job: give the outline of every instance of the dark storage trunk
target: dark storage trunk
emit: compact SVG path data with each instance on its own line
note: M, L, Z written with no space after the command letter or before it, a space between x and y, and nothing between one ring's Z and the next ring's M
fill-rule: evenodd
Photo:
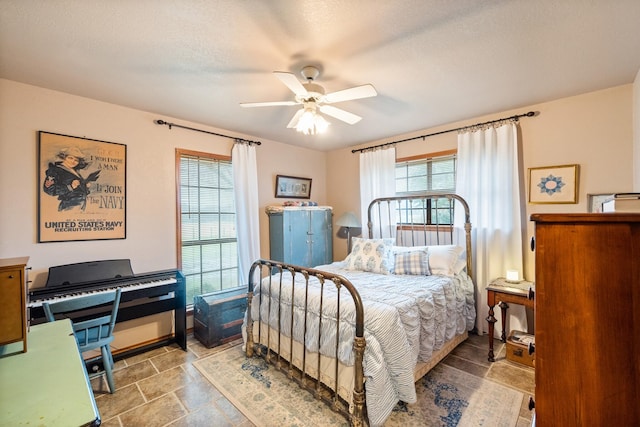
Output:
M223 291L208 294L200 295L194 297L194 335L202 344L209 348L231 341L240 337L242 325L247 303L246 296L247 298L246 289L235 289L237 290Z

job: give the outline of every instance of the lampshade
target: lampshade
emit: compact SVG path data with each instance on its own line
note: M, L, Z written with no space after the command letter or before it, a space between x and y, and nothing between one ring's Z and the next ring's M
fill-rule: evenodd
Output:
M350 212L345 212L337 219L335 223L337 226L344 227L357 228L361 227L361 223L354 213Z
M313 135L323 133L326 131L330 123L327 121L312 108L305 108L304 113L300 117L296 126L296 130L303 133L307 135Z

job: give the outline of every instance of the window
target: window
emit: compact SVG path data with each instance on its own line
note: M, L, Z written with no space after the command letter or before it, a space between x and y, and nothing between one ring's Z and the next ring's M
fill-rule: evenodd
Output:
M401 195L408 195L429 192L455 192L456 158L455 152L445 152L418 159L401 160L396 163L396 194ZM445 199L439 199L436 206L431 206L430 201L428 206L424 207L420 205L421 201L415 201L399 208L398 217L400 223L407 224L422 224L426 225L437 224L453 224L453 201Z
M192 304L194 296L226 289L239 287L236 221L232 166L230 158L182 150L177 150L177 160L179 164L178 186L179 190L178 264L186 278L187 303Z

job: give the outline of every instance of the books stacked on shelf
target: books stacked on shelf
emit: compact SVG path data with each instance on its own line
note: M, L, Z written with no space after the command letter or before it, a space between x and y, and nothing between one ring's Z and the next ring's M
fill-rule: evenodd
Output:
M602 203L602 213L613 212L636 212L640 213L640 193L620 193L614 194L613 198L612 198Z

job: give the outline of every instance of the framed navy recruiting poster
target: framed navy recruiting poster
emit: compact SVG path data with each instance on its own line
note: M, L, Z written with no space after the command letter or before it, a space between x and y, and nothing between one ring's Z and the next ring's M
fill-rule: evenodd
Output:
M126 239L126 145L40 131L38 131L38 242L46 242L119 239Z

